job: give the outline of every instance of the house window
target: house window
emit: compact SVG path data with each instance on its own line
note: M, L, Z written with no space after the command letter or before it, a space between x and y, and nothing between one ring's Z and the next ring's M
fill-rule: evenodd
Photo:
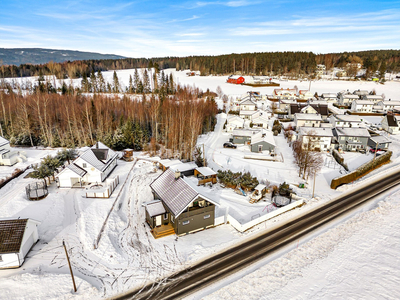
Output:
M84 162L82 166L84 167L82 168L87 168L87 164L85 163Z
M204 214L204 219L207 219L211 217L211 215L209 214L205 215Z
M3 260L1 254L0 257L0 262L4 261Z
M187 225L191 222L188 220L184 221L183 220L182 225Z
M168 213L164 213L163 217L164 215L164 220L167 220L168 218Z
M174 223L174 218L171 214L171 222Z

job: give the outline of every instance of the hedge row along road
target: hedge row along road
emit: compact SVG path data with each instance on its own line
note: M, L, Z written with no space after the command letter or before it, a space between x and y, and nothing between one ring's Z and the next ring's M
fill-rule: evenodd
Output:
M230 275L271 254L275 251L309 233L326 223L356 207L357 206L390 189L400 183L400 169L394 172L390 172L378 180L372 181L367 184L320 205L314 209L301 214L285 223L269 229L256 236L249 239L238 245L213 256L171 276L160 281L149 284L140 289L134 290L122 295L115 296L113 299L181 299L217 281Z

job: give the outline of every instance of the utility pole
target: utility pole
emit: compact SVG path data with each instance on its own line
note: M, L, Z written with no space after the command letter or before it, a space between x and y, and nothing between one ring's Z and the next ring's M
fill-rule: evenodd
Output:
M63 239L63 244L65 251L69 267L71 275L74 288L74 291L77 292L77 290L74 278L72 269L69 258L67 250L65 244L64 240Z

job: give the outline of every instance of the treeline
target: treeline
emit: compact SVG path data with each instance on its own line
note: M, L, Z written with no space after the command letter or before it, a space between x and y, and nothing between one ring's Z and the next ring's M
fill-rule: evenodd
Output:
M145 95L140 96L140 100L133 100L125 96L121 99L119 97L95 94L91 98L75 94L60 95L56 93L44 93L38 92L23 96L19 94L0 92L0 134L9 140L14 145L61 147L69 148L92 145L97 141L101 141L113 149L120 150L125 148L154 150L158 146L156 142L161 143L167 149L171 150L173 154L178 153L185 159L191 159L194 150L198 135L213 130L216 120L217 107L213 98L204 96L200 90L194 88L175 86L174 94L161 97L157 94Z
M371 50L367 51L321 54L317 55L311 52L268 52L235 54L212 56L169 57L159 58L136 58L96 60L88 60L59 63L50 62L46 64L39 65L1 66L2 77L18 77L48 75L55 74L59 79L74 78L82 78L85 74L88 78L92 72L140 68L155 68L156 71L168 68L175 68L179 70L187 70L200 71L201 75L218 74L224 75L238 73L245 75L281 75L285 74L308 75L314 75L316 64L325 64L328 69L335 67L345 67L347 63L360 62L371 72L380 71L400 72L400 50Z

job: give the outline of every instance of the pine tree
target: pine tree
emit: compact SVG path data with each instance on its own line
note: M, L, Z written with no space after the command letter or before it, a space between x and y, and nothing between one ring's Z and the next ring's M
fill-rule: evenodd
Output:
M89 92L90 88L90 84L87 78L87 76L85 72L82 74L81 87L84 92Z
M105 92L106 90L106 84L103 76L101 71L99 69L97 73L98 90L100 92Z
M93 69L90 76L90 80L91 92L96 93L98 92L98 87L96 77L94 70Z
M149 76L146 68L143 73L143 92L147 94L148 92L149 94L151 90Z
M136 93L141 93L141 91L139 91L139 84L142 85L141 82L138 71L139 70L135 69L133 82L134 84L134 89Z
M119 93L120 91L120 86L118 77L116 71L114 71L113 76L113 92L115 93Z
M133 81L132 77L130 74L129 80L129 84L128 93L132 94L134 92Z

